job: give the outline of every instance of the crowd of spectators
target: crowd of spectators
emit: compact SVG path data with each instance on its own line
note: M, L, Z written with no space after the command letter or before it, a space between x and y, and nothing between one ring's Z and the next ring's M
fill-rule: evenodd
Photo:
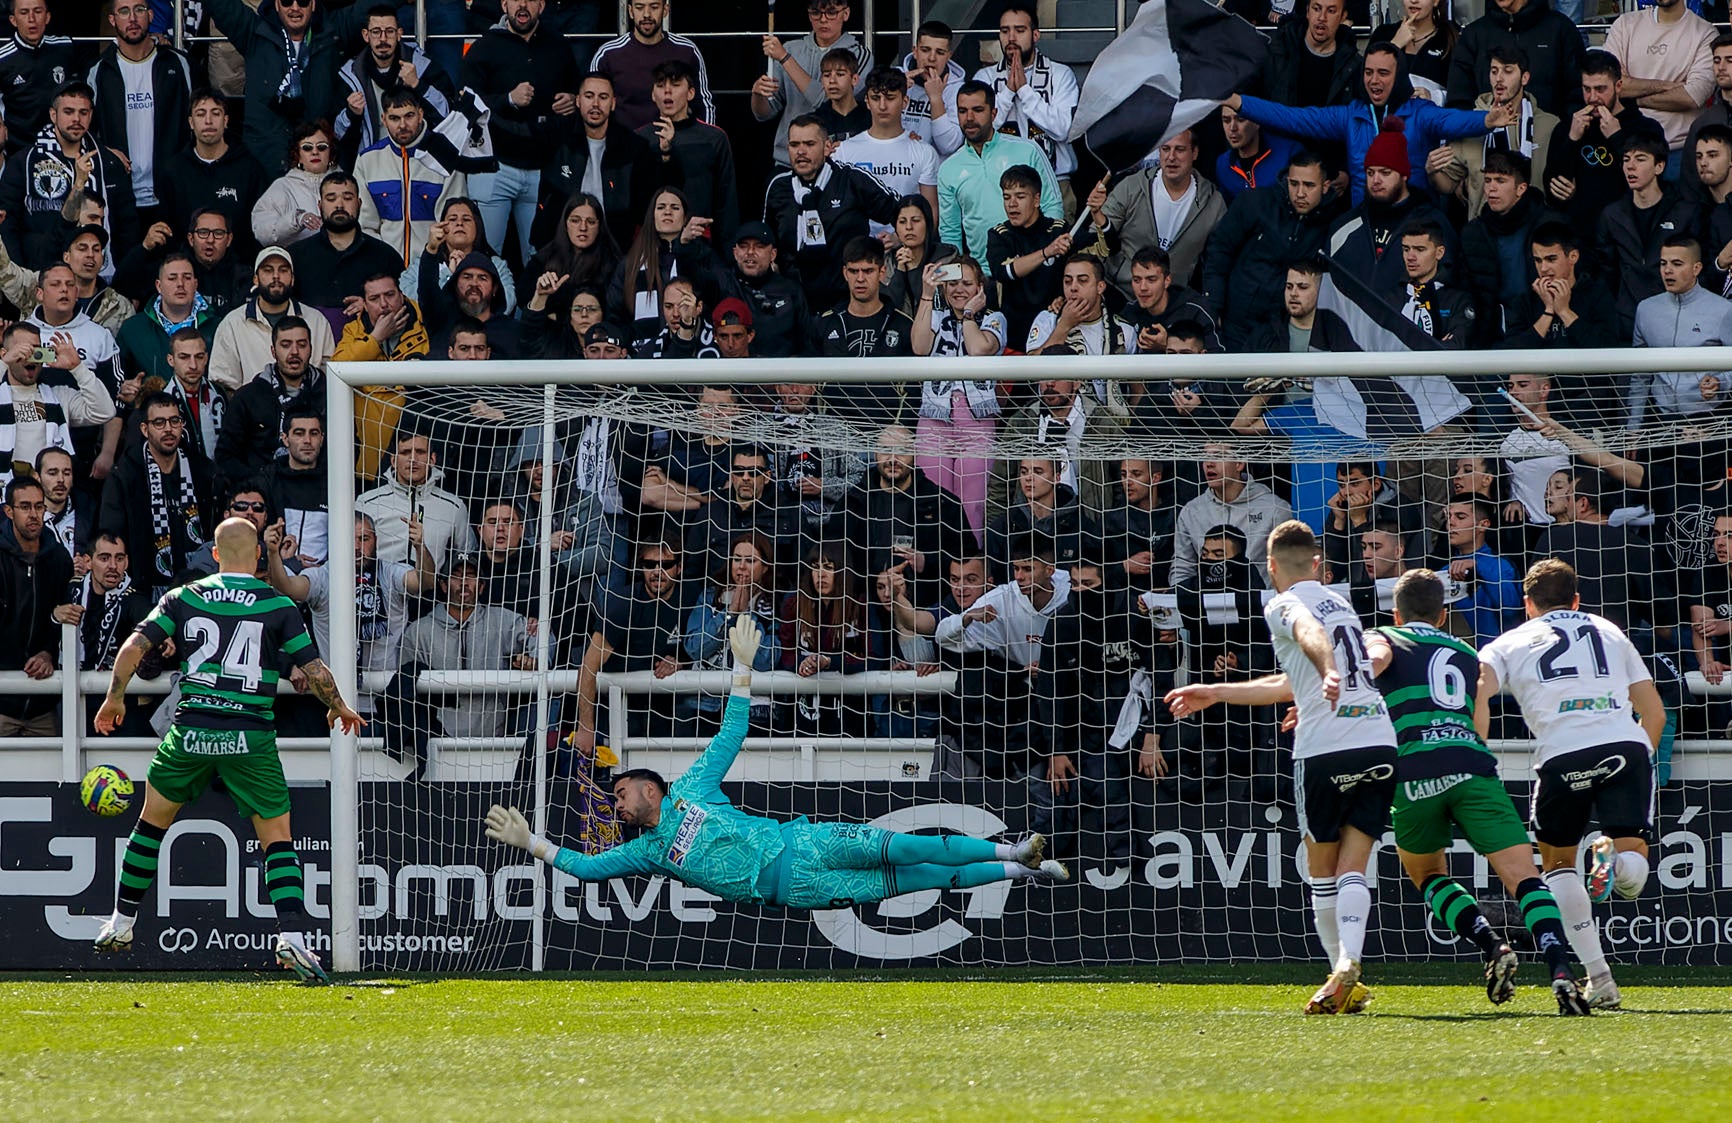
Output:
M1259 81L1127 172L1108 176L1067 141L1080 81L1045 51L1035 4L1001 3L978 70L964 70L951 27L923 22L895 63L875 58L842 0L811 0L807 35L767 35L747 105L768 143L722 129L703 48L667 30L668 0L628 0L625 33L595 49L563 33L595 30L593 4L514 0L427 4L433 31L471 31L470 44L418 45L392 4L203 0L198 12L228 48L176 52L156 0L103 0L104 44L59 37L45 0L10 0L0 187L0 473L7 503L0 531L0 668L43 677L71 661L57 624L79 626L78 665L100 670L153 597L212 566L209 539L222 517L250 517L267 538L258 574L302 602L328 645L328 552L355 538L362 670L530 668L542 639L579 685L561 705L574 768L611 759L600 671L721 668L727 615L749 611L764 625L761 665L808 676L903 668L957 672L946 694L765 697L752 720L765 733L939 738L938 772L1032 780L1044 815L1121 802L1130 770L1200 784L1271 781L1278 715L1166 722L1149 701L1176 672L1236 679L1270 669L1257 604L1267 530L1296 513L1324 536L1329 574L1380 619L1377 583L1423 563L1450 574L1459 633L1481 643L1521 617L1519 576L1534 557L1565 556L1584 574L1585 603L1627 627L1657 663L1722 677L1732 663L1732 523L1727 440L1685 428L1676 446L1627 448L1606 432L1719 421L1732 392L1726 375L1583 376L1569 371L1572 348L1725 345L1732 332L1732 38L1696 0L1667 0L1618 16L1597 48L1549 0L1498 0L1462 27L1434 0L1409 0L1377 28L1347 0L1227 4L1275 31ZM1554 377L1422 379L1395 403L1351 385L1187 380L997 382L932 378L904 383L712 386L689 394L689 430L580 416L546 439L482 390L373 387L357 397L357 448L324 449L325 365L343 361L1280 353L1360 350L1331 279L1344 273L1441 348L1558 350ZM523 714L489 696L418 701L402 677L376 700L385 728L465 738L519 735ZM1410 435L1501 439L1497 456L1327 463L1315 447L1386 425L1401 412ZM702 734L719 719L719 697L680 693L633 699L630 731ZM59 720L52 699L0 698L0 735L52 735ZM353 524L326 511L327 473L353 463L361 491ZM1197 459L1089 456L1101 441L1210 447ZM1233 449L1246 436L1308 448L1292 465L1249 465ZM775 438L735 439L747 415L773 418ZM550 544L555 601L541 603L537 558ZM1122 858L1124 818L1107 813L1102 845ZM746 169L775 165L760 195ZM1004 439L1039 455L996 457Z

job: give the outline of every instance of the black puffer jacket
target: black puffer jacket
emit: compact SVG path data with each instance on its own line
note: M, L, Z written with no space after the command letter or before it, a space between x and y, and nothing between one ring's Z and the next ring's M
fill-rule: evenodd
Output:
M1252 326L1268 309L1280 306L1288 264L1315 255L1324 249L1327 232L1341 210L1340 201L1328 197L1314 210L1302 215L1292 208L1285 185L1242 191L1213 233L1204 258L1202 296L1222 326L1226 349L1243 351Z
M0 622L0 670L19 671L33 655L46 652L58 659L60 629L52 619L53 609L64 600L72 574L72 558L53 536L44 532L38 553L32 558L25 555L16 538L10 521L0 522ZM57 695L0 697L0 714L25 720L51 712L58 704Z
M1541 108L1563 119L1580 103L1579 78L1585 51L1582 36L1574 22L1551 7L1549 0L1528 0L1523 9L1511 15L1491 5L1485 15L1469 24L1463 31L1452 55L1446 98L1447 107L1471 109L1478 94L1490 90L1489 69L1491 50L1500 45L1519 45L1532 67L1527 89Z
M1354 28L1344 22L1337 31L1335 52L1331 59L1332 66L1330 82L1325 100L1321 102L1301 100L1299 88L1300 62L1308 48L1305 44L1307 24L1304 7L1296 6L1294 11L1282 19L1271 37L1271 44L1262 84L1263 96L1286 105L1298 106L1319 105L1347 105L1359 93L1362 56L1357 48Z

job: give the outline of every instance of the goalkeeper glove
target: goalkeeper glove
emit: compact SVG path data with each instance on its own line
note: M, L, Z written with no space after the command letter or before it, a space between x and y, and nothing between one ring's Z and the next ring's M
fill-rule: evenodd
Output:
M551 863L559 848L532 832L526 819L515 807L508 809L493 804L485 818L486 834L489 838L528 851L534 858Z
M728 639L734 657L733 678L734 691L748 693L754 661L761 642L761 632L757 624L748 614L738 614L728 631Z

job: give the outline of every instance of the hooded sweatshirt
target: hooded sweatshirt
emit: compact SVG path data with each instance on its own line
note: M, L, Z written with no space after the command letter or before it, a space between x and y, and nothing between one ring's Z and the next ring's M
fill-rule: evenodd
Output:
M1266 555L1267 536L1274 527L1294 516L1291 506L1262 484L1247 479L1238 498L1230 503L1223 501L1214 490L1208 488L1182 507L1175 525L1175 554L1171 569L1171 580L1175 585L1193 580L1198 572L1203 540L1208 531L1223 524L1233 526L1243 532L1247 541L1246 559L1260 575Z
M1064 607L1070 595L1071 580L1068 570L1053 571L1051 597L1043 608L1037 608L1015 581L996 586L981 597L973 608L992 607L996 612L995 619L964 622L964 613L948 616L937 624L933 641L940 647L959 652L995 651L1014 666L1026 666L1038 662L1048 622Z
M372 518L377 536L377 555L380 561L409 561L408 520L418 510L423 520L423 543L437 564L442 564L448 549L475 550L477 542L464 500L439 486L443 478L442 470L435 465L430 471L426 483L416 487L400 482L393 467L386 470L383 484L362 494L356 501L355 510Z

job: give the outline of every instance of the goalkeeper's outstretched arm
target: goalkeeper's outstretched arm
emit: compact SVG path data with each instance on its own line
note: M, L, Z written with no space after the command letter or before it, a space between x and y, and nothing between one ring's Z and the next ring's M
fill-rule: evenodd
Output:
M721 794L719 787L741 749L748 730L753 663L762 637L759 627L749 615L739 614L729 629L728 637L734 658L731 689L720 729L709 745L677 783L687 795L701 799Z
M486 837L527 851L535 858L583 880L599 880L638 873L653 873L655 868L641 857L637 839L595 855L586 854L560 847L532 832L527 821L518 809L493 805L485 817Z

